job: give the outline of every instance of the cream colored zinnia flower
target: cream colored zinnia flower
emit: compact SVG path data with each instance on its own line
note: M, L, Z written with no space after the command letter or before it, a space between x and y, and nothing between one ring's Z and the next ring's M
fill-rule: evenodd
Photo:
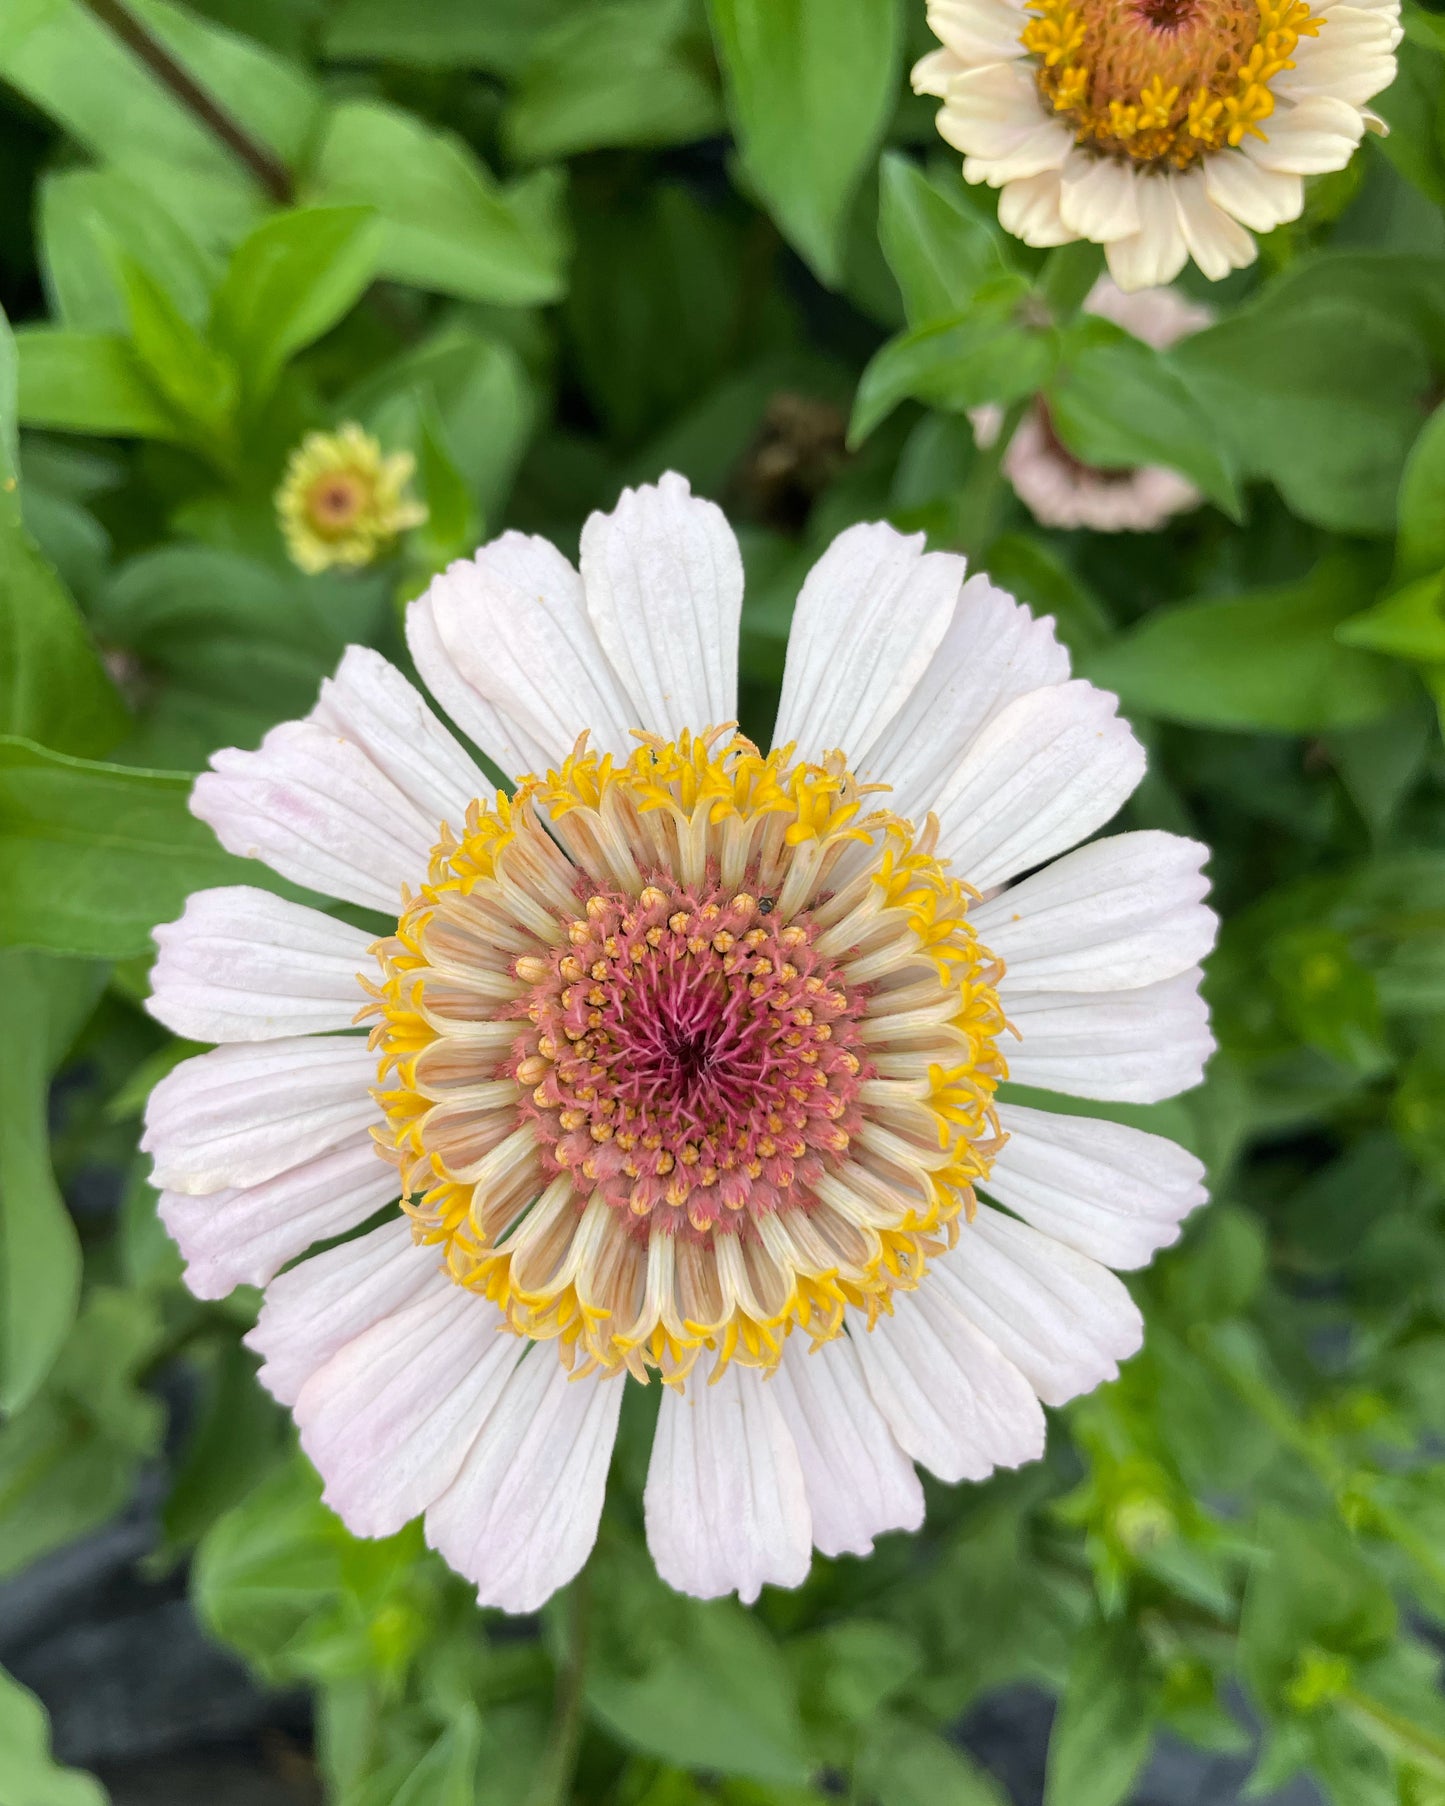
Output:
M385 1535L423 1514L428 1539L492 1606L529 1612L578 1571L594 1544L624 1389L663 1384L644 1502L647 1539L664 1580L703 1597L802 1582L812 1551L867 1553L878 1534L922 1522L917 1462L952 1482L1035 1459L1044 1447L1043 1409L1100 1384L1140 1345L1141 1316L1111 1269L1144 1266L1203 1197L1199 1162L1169 1140L1111 1121L999 1100L1002 1078L1086 1098L1148 1103L1197 1084L1211 1046L1197 963L1214 939L1199 844L1154 830L1090 840L1140 782L1145 755L1108 694L1075 679L1053 629L951 556L879 524L848 528L808 574L797 604L772 752L735 733L743 562L723 514L670 475L585 524L579 570L545 541L510 532L439 576L407 616L416 668L454 723L514 776L500 793L404 676L373 651L351 647L308 718L275 728L257 751L220 751L191 801L226 847L378 916L374 933L249 886L199 892L159 939L151 1011L177 1033L222 1044L176 1068L151 1094L144 1141L196 1294L267 1288L252 1344L342 1519L359 1535Z
M1046 402L1037 398L1026 411L1003 455L1002 468L1013 489L1041 524L1064 529L1084 528L1102 532L1153 532L1175 514L1195 509L1203 499L1198 489L1179 473L1164 466L1115 469L1096 469L1073 456L1057 437ZM1144 342L1160 350L1212 323L1212 311L1164 287L1125 294L1105 275L1084 302L1084 311L1112 321ZM1003 409L992 403L968 413L979 446L993 445L1002 426Z
M292 561L306 573L315 574L334 566L355 568L367 565L402 532L426 521L426 507L404 493L416 465L408 451L385 455L378 441L354 422L343 425L336 433L309 433L291 455L276 500L279 523Z
M1086 239L1105 246L1111 273L1122 289L1169 283L1190 257L1213 280L1255 259L1254 238L1301 214L1304 176L1344 167L1367 126L1380 125L1366 103L1392 82L1401 30L1399 0L1018 0L930 0L927 18L943 47L919 61L913 72L914 90L940 97L939 131L964 157L965 179L1002 189L998 215L1005 228L1035 247Z

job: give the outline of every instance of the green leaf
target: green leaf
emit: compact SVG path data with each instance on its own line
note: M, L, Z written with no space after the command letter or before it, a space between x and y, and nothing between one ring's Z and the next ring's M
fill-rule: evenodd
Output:
M69 169L48 172L39 189L38 222L43 271L58 323L76 330L114 333L128 330L129 316L119 276L122 255L140 264L187 321L196 326L205 320L222 263L202 247L133 174L114 168Z
M1231 449L1164 354L1101 319L1089 319L1068 333L1059 368L1045 392L1050 419L1066 449L1083 462L1100 469L1163 465L1179 471L1234 518L1239 519L1240 504Z
M1158 1706L1158 1687L1148 1672L1136 1636L1126 1627L1097 1624L1079 1638L1049 1742L1044 1806L1118 1806L1126 1799L1150 1749Z
M338 204L357 203L373 207L383 223L379 273L397 281L463 298L512 306L538 305L557 299L561 292L565 248L557 178L545 170L504 190L464 143L451 134L432 130L404 112L372 102L356 101L336 106L317 154L311 185L315 198Z
M87 8L70 0L0 0L0 76L62 127L72 139L106 161L137 172L144 167L170 168L248 192L255 181L212 130ZM156 0L127 0L131 8L195 80L246 130L288 163L298 159L314 126L320 95L316 84L284 59L186 9Z
M1418 403L1430 377L1420 338L1377 302L1330 292L1293 292L1277 283L1237 313L1175 345L1169 357L1212 416L1218 434L1232 444L1242 471L1270 479L1291 508L1304 519L1345 532L1386 534L1393 524L1396 485L1419 420Z
M592 1607L593 1645L585 1684L588 1709L622 1742L666 1762L774 1783L802 1783L811 1765L802 1734L794 1685L782 1655L760 1622L732 1601L702 1602L667 1593L648 1580L621 1546L591 1565L589 1580L605 1594Z
M1435 409L1413 445L1401 481L1398 503L1397 572L1402 577L1418 576L1445 566L1445 403Z
M848 215L864 174L880 142L894 102L902 43L901 9L890 0L709 0L709 9L744 172L783 231L827 284L841 280Z
M106 1792L91 1776L62 1766L51 1756L48 1718L39 1700L11 1676L0 1670L0 1757L4 1761L6 1799L18 1806L105 1806Z
M1251 1571L1242 1609L1239 1650L1244 1671L1262 1701L1272 1710L1290 1711L1300 1698L1299 1684L1309 1648L1352 1662L1377 1654L1396 1632L1396 1611L1388 1588L1372 1573L1360 1549L1336 1522L1315 1521L1277 1508L1264 1513L1259 1528L1260 1550Z
M0 427L6 438L0 449L0 732L36 739L59 750L85 755L109 750L124 732L128 718L76 606L24 527L16 485L13 401L17 363L9 327L0 313Z
M184 316L164 290L136 261L124 257L121 267L134 347L151 380L179 414L196 424L202 439L226 447L238 390L236 369L224 356L214 350Z
M1358 725L1390 712L1402 702L1403 674L1368 653L1338 643L1336 629L1356 608L1362 583L1357 563L1339 556L1323 561L1308 578L1279 588L1182 604L1147 617L1133 632L1089 657L1083 666L1090 679L1117 692L1125 705L1165 719L1221 728L1258 728L1289 733L1307 733Z
M595 0L566 16L540 38L525 68L505 120L507 141L514 156L523 161L539 161L608 146L658 146L686 143L720 133L722 114L703 12L698 0Z
M144 771L66 757L18 738L0 740L0 943L100 958L122 958L148 951L152 926L176 916L190 890L230 882L266 882L265 873L255 862L240 862L221 851L209 829L189 814L186 804L193 779L183 774Z
M350 310L376 275L382 236L381 224L365 206L303 207L273 216L258 227L237 249L214 300L212 331L216 343L234 359L253 400L268 395L287 360L335 326Z
M355 1542L320 1500L320 1482L299 1454L262 1481L205 1533L194 1560L192 1593L198 1615L211 1632L239 1649L257 1672L270 1681L321 1680L371 1672L383 1682L403 1672L436 1619L439 1566L425 1555L418 1527L375 1541Z
M217 1352L194 1433L164 1507L163 1524L166 1547L172 1551L189 1547L225 1512L238 1503L279 1458L285 1446L284 1415L256 1380L257 1362L239 1342L227 1341Z
M18 417L23 425L50 427L72 432L186 442L190 431L147 378L143 364L130 344L122 337L40 326L19 328L14 337L19 361Z
M390 449L408 449L420 458L426 418L438 423L440 442L463 479L484 523L496 521L537 423L539 397L521 360L511 346L469 330L449 328L384 365L346 397L343 412L365 424Z
M218 745L253 747L276 721L305 713L314 703L321 678L332 672L348 641L372 639L385 610L384 585L374 576L327 575L313 578L220 549L179 543L159 547L125 563L92 605L97 629L108 641L136 655L153 679L134 732L119 751L125 761L174 769L200 769Z
M960 178L952 173L927 174L912 160L896 152L885 153L880 166L879 233L884 254L901 291L909 326L917 327L960 312L983 283L1007 273L1008 267L999 235L965 201Z
M329 57L350 61L378 60L422 69L476 69L510 77L520 76L547 30L570 15L574 0L488 0L484 7L471 0L411 0L404 8L392 0L342 0L328 14L324 40Z
M1343 645L1359 647L1402 659L1428 663L1445 661L1445 569L1405 585L1369 608L1347 618L1336 628L1336 637Z
M902 1720L884 1716L872 1726L858 1762L858 1779L880 1806L1005 1806L1005 1797L1000 1787L961 1752L930 1731Z
M1058 358L1058 336L1050 330L1019 323L1019 308L1028 290L1023 278L1005 278L982 289L968 311L927 323L890 340L871 360L860 379L849 430L849 444L859 445L904 399L915 399L935 407L961 412L989 402L1006 403L1032 395L1049 380Z
M159 1400L141 1389L141 1377L160 1344L160 1324L153 1305L137 1294L104 1289L93 1292L43 1387L0 1428L0 1576L16 1572L53 1548L84 1535L114 1515L132 1495L140 1461L155 1454L163 1432L165 1412Z
M106 978L103 968L8 947L0 949L0 992L6 999L7 1078L0 1090L0 1410L13 1411L27 1403L46 1376L73 1324L79 1298L81 1262L78 1237L50 1166L47 1127L48 1081L94 1005Z

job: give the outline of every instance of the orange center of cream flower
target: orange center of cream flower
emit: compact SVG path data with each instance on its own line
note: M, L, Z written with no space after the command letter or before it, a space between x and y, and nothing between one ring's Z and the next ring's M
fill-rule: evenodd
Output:
M1263 124L1275 110L1271 81L1289 67L1301 36L1315 36L1324 22L1301 0L1026 0L1032 16L1020 40L1037 61L1036 79L1042 99L1073 128L1079 144L1140 163L1186 168L1208 152L1239 145L1245 136L1267 137Z
M972 895L934 856L932 834L877 808L837 754L815 764L760 750L727 729L643 742L623 764L580 748L559 770L471 809L460 839L443 829L427 881L378 950L384 977L373 989L385 1153L398 1164L417 1235L443 1246L452 1278L495 1299L516 1333L556 1340L566 1363L683 1381L703 1349L768 1369L795 1328L820 1342L840 1333L850 1304L870 1322L951 1243L1000 1142L992 1095L1004 1076L998 964L966 920Z

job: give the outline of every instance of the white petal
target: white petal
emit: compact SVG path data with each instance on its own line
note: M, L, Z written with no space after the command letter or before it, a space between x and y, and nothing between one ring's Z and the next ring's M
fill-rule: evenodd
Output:
M1181 231L1190 255L1203 274L1211 280L1222 280L1233 269L1246 267L1253 262L1257 253L1254 239L1235 219L1215 205L1209 195L1204 171L1197 167L1185 174L1170 178L1179 216Z
M813 1544L828 1556L870 1553L875 1536L894 1529L916 1530L923 1521L924 1503L920 1482L870 1395L850 1339L842 1336L813 1351L798 1334L790 1339L771 1385L797 1449L811 1515Z
M943 98L946 94L949 81L967 66L956 54L946 48L940 48L925 55L914 64L909 78L914 93Z
M974 172L969 180L985 180L991 187L1062 168L1073 145L1073 137L1061 122L1041 112L1031 67L1023 62L1008 61L967 69L949 82L947 97L936 121L941 136L967 157Z
M631 704L629 725L672 736L737 719L738 634L743 592L743 567L737 541L721 510L713 502L692 495L686 479L670 471L656 485L624 490L612 514L591 514L581 533L581 568L588 615Z
M621 685L606 658L586 610L581 577L547 540L510 532L480 549L472 560L457 561L434 580L427 593L431 620L442 648L462 680L496 715L507 739L485 749L510 774L559 766L584 730L597 750L625 755L636 745L627 731L635 725Z
M1070 658L1055 636L1052 618L1037 619L982 575L965 582L945 634L926 670L886 728L856 763L860 774L892 786L889 806L916 821L933 808L944 785L978 732L1014 697L1068 680Z
M479 768L435 715L422 695L388 660L367 647L349 646L333 678L322 682L319 699L309 718L332 733L359 746L414 804L424 817L439 825L445 820L454 830L462 829L469 804L492 790Z
M647 1541L660 1576L678 1591L706 1598L735 1592L745 1604L756 1600L763 1584L797 1587L807 1575L811 1557L811 1522L802 1465L779 1402L758 1373L733 1363L708 1385L699 1372L682 1396L669 1387L662 1397L644 1498Z
M1106 1268L1020 1222L981 1204L974 1222L963 1229L957 1248L939 1261L933 1275L969 1318L1023 1374L1046 1405L1059 1405L1117 1376L1119 1362L1136 1352L1142 1342L1143 1322L1124 1285Z
M1108 158L1070 160L1062 172L1060 196L1060 218L1073 234L1102 245L1137 232L1140 226L1135 170L1128 164Z
M939 795L940 844L959 876L983 890L1065 851L1103 825L1130 795L1144 774L1145 757L1127 724L1117 717L1115 696L1076 680L1028 692L1009 703L984 727Z
M435 1246L415 1243L409 1219L399 1217L370 1232L311 1257L283 1273L268 1285L258 1321L243 1341L264 1358L258 1377L280 1403L293 1404L309 1377L348 1343L425 1292L438 1296L454 1288Z
M1183 1218L1206 1199L1202 1163L1173 1141L1110 1121L1058 1114L1002 1103L997 1113L1008 1138L985 1185L992 1196L1041 1232L1114 1269L1131 1269L1146 1265L1158 1249L1177 1240Z
M323 1498L355 1535L388 1536L433 1504L452 1483L524 1348L492 1302L455 1284L429 1290L352 1339L306 1381L293 1407L303 1449L326 1483Z
M1136 183L1136 203L1139 209L1140 229L1135 235L1113 241L1106 247L1109 273L1122 290L1129 291L1165 285L1175 278L1187 260L1188 252L1169 180L1160 174L1140 175Z
M426 1514L426 1539L455 1569L478 1586L478 1603L514 1613L533 1612L580 1571L595 1542L623 1391L623 1381L589 1376L572 1381L552 1344L534 1344L512 1372L452 1485Z
M370 935L317 911L247 885L193 892L180 918L153 930L159 953L151 972L152 994L145 1002L148 1012L177 1034L200 1042L251 1041L350 1027L364 999L357 975L375 971Z
M198 777L189 802L192 812L212 827L224 847L236 855L261 859L280 874L312 889L390 914L397 913L403 884L415 887L424 880L437 829L358 746L309 721L285 723L271 730L254 753L227 748L212 755L212 770Z
M963 64L985 63L1026 54L1020 37L1027 18L1009 0L928 0L927 17L928 27Z
M207 1299L223 1297L239 1284L265 1285L288 1263L317 1243L347 1233L400 1194L398 1170L381 1158L370 1135L363 1135L248 1189L227 1188L198 1197L167 1191L161 1193L157 1212L188 1263L184 1281L195 1296Z
M1205 160L1205 180L1211 201L1255 232L1265 233L1298 217L1303 208L1304 190L1300 175L1266 169L1238 150L1225 150Z
M483 697L463 675L444 642L437 624L433 588L408 605L405 621L406 640L413 659L431 695L468 737L511 777L544 770L553 761L542 746Z
M1089 1098L1144 1103L1159 1101L1197 1085L1214 1046L1206 1007L1198 991L1201 973L1196 967L1173 977L1135 989L1108 992L1025 992L1010 997L1007 1009L1022 1041L1007 1054L1011 1078L1016 1082Z
M983 1479L997 1467L1014 1467L1038 1457L1043 1451L1046 1430L1036 1396L1024 1376L968 1318L934 1272L929 1273L916 1291L898 1294L892 1315L881 1316L871 1332L856 1318L852 1325L853 1338L871 1393L903 1449L941 1479L952 1482Z
M1051 248L1073 241L1076 236L1063 222L1061 212L1062 187L1059 169L1052 169L1029 178L1012 180L1004 187L999 199L999 220L1004 229L1032 247ZM984 170L971 170L971 159L964 168L965 178L975 182L987 179Z
M1365 5L1331 5L1324 9L1325 28L1316 38L1301 37L1292 52L1293 67L1283 70L1270 84L1277 96L1295 99L1322 93L1360 108L1394 81L1396 70L1394 51L1401 35L1397 7L1386 9ZM1274 120L1266 122L1266 131L1273 131Z
M358 1137L382 1117L369 1089L376 1079L376 1060L361 1036L293 1038L258 1044L227 1045L183 1062L157 1084L149 1098L141 1147L153 1155L155 1185L193 1195L255 1185Z
M1005 1014L1022 991L1103 991L1132 988L1175 975L1201 960L1214 943L1218 919L1201 901L1209 889L1201 870L1209 849L1182 837L1158 831L1140 831L1107 838L1082 847L973 910L969 918L984 944L1005 961Z
M1363 134L1364 124L1358 109L1331 95L1314 95L1278 112L1268 123L1269 137L1262 141L1248 136L1240 147L1250 159L1265 168L1303 175L1329 172L1346 166Z
M773 744L797 743L800 758L814 759L838 747L856 761L890 722L928 666L953 617L965 572L965 561L956 555L924 552L924 535L903 536L885 523L852 526L837 537L807 575L794 614Z

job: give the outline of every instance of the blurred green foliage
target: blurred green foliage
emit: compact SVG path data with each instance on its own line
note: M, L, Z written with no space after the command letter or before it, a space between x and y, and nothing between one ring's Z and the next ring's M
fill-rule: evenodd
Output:
M1445 1580L1445 840L1445 25L1412 5L1385 139L1313 189L1305 217L1263 242L1259 264L1208 293L1217 324L1164 353L1076 311L1096 267L1086 246L1043 257L1004 237L905 87L905 63L929 44L916 0L131 0L0 0L0 291L16 329L0 347L0 971L7 1033L0 1139L0 1570L13 1571L113 1513L147 1462L167 1465L164 1560L190 1559L199 1614L266 1679L316 1690L319 1769L337 1806L823 1806L1000 1806L1001 1790L949 1737L981 1692L1022 1677L1060 1694L1048 1765L1048 1806L1119 1806L1162 1730L1210 1749L1258 1748L1261 1791L1304 1767L1338 1806L1438 1806L1445 1797L1445 1716L1437 1676ZM1119 1381L1055 1417L1045 1461L982 1486L931 1489L927 1528L746 1609L670 1595L644 1556L639 1501L654 1399L630 1394L598 1553L532 1635L483 1616L412 1530L368 1545L340 1529L239 1344L256 1299L189 1300L134 1150L145 1092L184 1052L142 1013L150 930L195 887L245 875L185 812L189 773L307 706L348 640L403 658L398 609L439 567L508 525L574 544L585 513L669 465L729 507L747 554L744 725L767 732L798 576L839 527L883 515L969 555L1058 623L1082 673L1119 691L1152 756L1126 821L1207 838L1225 933L1208 982L1221 1048L1200 1091L1126 1116L1184 1140L1208 1161L1215 1202L1137 1285L1150 1336ZM352 576L303 577L286 562L271 496L301 434L352 419L414 457L430 520L392 561ZM1069 450L1103 466L1162 461L1189 476L1210 505L1144 539L1042 531L1021 511L960 412L1042 395ZM88 1806L94 1784L53 1764L40 1706L0 1675L0 1769L26 1806ZM165 1454L156 1379L184 1369L201 1400L189 1446ZM115 1211L72 1218L64 1188L103 1170Z

